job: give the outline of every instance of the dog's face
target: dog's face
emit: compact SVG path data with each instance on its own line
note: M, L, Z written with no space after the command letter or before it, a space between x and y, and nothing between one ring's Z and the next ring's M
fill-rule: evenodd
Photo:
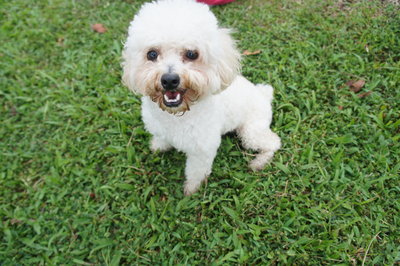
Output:
M218 78L205 61L203 49L197 46L184 46L164 44L162 45L150 46L142 50L140 56L137 60L137 66L129 70L133 76L134 90L149 97L158 104L160 108L171 113L177 113L184 112L190 109L190 106L211 92L212 87L220 86Z
M123 82L133 91L142 95L149 96L161 109L173 114L185 112L190 110L190 106L208 96L219 92L228 86L238 74L239 68L239 54L236 50L228 30L219 28L216 19L207 6L190 0L167 1L162 1L145 4L135 17L130 26L128 39L125 45L123 55Z

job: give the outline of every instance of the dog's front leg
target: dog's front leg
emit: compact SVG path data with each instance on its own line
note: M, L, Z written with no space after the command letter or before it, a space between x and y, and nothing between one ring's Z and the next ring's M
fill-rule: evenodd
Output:
M197 150L198 151L186 153L187 157L185 172L186 180L184 186L184 192L186 196L190 195L196 192L199 188L201 184L208 176L211 172L213 161L216 155L219 144L215 147L209 147L209 149L201 151Z
M150 148L153 152L159 151L163 152L164 151L166 151L173 147L166 141L162 138L158 136L154 135L152 138Z

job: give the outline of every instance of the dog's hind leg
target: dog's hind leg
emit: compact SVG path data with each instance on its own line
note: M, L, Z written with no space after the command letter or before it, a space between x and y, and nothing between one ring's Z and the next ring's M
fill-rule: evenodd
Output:
M281 145L281 141L278 135L266 126L266 122L263 118L259 120L254 120L250 123L245 124L239 128L238 133L242 141L243 146L247 149L255 150L259 152L256 156L256 158L251 161L249 165L251 169L255 171L263 169L268 162L272 159L275 152L279 149Z

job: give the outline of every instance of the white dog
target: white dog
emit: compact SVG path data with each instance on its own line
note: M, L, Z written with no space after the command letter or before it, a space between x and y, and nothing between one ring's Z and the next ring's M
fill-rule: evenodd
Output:
M258 154L249 166L254 170L261 170L280 147L280 138L269 128L272 117L271 102L273 98L273 88L268 85L254 85L239 74L240 66L240 56L230 35L230 31L219 27L216 19L207 5L198 3L193 0L161 0L144 4L130 25L127 39L123 53L123 82L131 91L142 95L142 116L146 129L152 134L151 149L163 151L173 147L187 155L185 174L186 178L184 189L186 196L194 193L211 172L213 162L221 141L221 135L236 130L241 139L245 148L257 150Z

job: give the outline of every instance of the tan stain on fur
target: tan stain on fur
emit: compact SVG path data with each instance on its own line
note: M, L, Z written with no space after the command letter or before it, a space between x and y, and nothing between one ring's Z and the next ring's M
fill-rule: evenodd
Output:
M141 90L143 94L149 96L153 102L157 103L159 107L163 110L168 112L172 114L182 114L190 110L190 106L194 104L204 95L206 90L203 88L203 84L204 80L199 80L199 78L196 79L187 72L180 75L181 81L181 90L183 91L182 96L183 97L181 105L172 108L165 105L163 98L163 91L160 80L161 80L162 73L154 73L150 74L153 78L143 77L143 73L151 73L151 66L147 70L145 66L141 70L137 72L136 80L141 82L137 85L142 88ZM202 78L202 79L206 79L204 72L198 71Z

